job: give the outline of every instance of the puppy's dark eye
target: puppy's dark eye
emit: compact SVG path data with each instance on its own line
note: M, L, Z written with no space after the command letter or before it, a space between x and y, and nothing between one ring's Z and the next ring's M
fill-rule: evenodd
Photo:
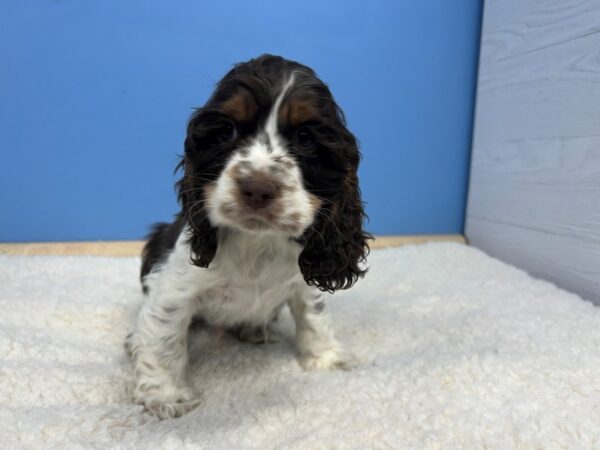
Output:
M223 143L227 143L231 142L236 139L237 135L237 131L234 125L230 123L224 123L217 131L217 135L219 142Z
M315 136L307 127L303 127L297 130L296 139L298 146L305 149L309 149L313 147L315 143Z

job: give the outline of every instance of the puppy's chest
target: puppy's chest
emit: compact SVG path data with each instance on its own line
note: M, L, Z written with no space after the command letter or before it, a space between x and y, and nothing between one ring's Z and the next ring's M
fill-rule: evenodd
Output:
M242 323L265 324L271 319L277 308L289 299L298 283L303 282L297 265L290 255L274 255L268 253L257 258L251 258L247 260L243 258L220 261L214 265L205 279L208 288L201 296L198 301L198 312L206 320L211 323L227 326Z

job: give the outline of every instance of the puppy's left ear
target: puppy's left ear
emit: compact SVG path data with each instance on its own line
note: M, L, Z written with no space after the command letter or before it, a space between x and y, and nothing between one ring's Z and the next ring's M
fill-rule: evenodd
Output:
M350 166L343 180L341 190L337 199L331 203L327 202L317 214L314 224L305 235L306 243L299 259L299 266L307 284L316 286L323 291L333 292L339 289L346 289L352 286L359 277L363 277L367 270L361 266L369 252L368 239L373 237L362 229L365 215L361 199L356 170L358 161L358 156L356 163ZM356 156L359 152L355 147Z

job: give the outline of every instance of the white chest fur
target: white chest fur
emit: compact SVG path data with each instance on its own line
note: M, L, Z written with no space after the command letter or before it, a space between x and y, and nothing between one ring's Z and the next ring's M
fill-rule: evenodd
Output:
M216 325L229 326L245 323L255 325L264 325L272 319L280 306L305 285L298 266L298 257L302 247L284 236L264 235L259 234L253 235L233 232L220 239L216 255L208 268L201 268L190 264L190 249L183 232L177 243L174 251L158 273L151 275L147 281L151 287L150 292L178 291L186 297L194 299L196 313L208 322Z
M234 325L242 322L257 325L269 323L278 308L291 297L294 291L303 281L297 264L300 247L295 243L284 237L279 238L271 236L232 234L221 241L216 255L209 268L204 271L201 281L206 284L198 300L198 314L210 322L222 325Z

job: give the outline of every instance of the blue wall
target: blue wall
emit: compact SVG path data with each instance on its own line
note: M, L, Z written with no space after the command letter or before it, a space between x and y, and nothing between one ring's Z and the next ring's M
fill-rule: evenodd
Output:
M364 156L361 179L372 232L382 234L461 233L463 227L481 10L481 0L391 0L387 1L311 0L288 2L279 0L202 2L195 0L173 2L140 0L54 1L35 0L24 2L3 2L0 18L0 241L131 239L143 237L150 222L169 219L176 210L172 171L180 154L187 120L193 108L204 103L216 82L233 64L265 52L280 54L312 66L331 87L361 143Z

